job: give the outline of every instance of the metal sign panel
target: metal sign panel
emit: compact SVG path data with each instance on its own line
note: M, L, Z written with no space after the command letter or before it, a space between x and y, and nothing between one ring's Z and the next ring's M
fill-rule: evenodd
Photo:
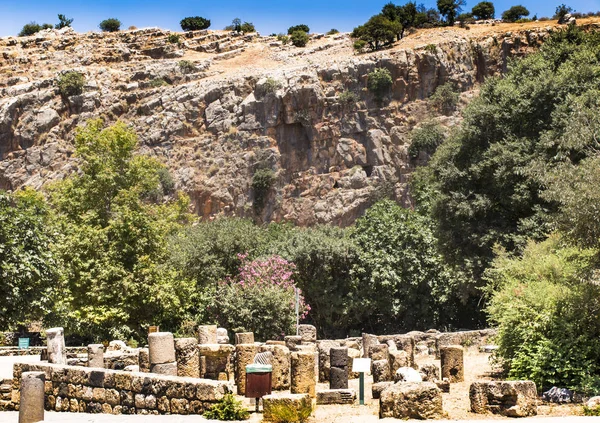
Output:
M353 358L352 372L361 372L366 373L370 372L371 364L371 359L369 358Z

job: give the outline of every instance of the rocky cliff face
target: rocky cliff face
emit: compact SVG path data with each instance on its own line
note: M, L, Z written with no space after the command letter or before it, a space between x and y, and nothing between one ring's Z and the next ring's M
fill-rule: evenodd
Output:
M452 80L463 93L463 104L480 81L505 69L508 57L523 55L539 47L551 29L536 28L510 32L493 31L478 35L459 29L422 31L408 37L391 50L355 56L348 35L316 36L304 50L282 45L273 38L201 31L181 35L179 42L169 43L169 32L156 29L135 30L114 34L77 34L69 30L49 30L30 37L0 39L0 189L14 190L26 184L39 188L76 170L72 141L75 129L90 118L101 117L108 123L123 119L139 134L141 152L157 156L170 168L178 188L188 193L198 214L206 218L218 214L247 216L262 220L290 220L302 225L321 223L349 224L381 195L392 195L409 205L407 182L413 168L407 156L410 129L430 116L425 99L441 84ZM390 70L394 83L388 99L380 107L366 88L367 74L379 66ZM86 75L84 94L61 98L56 83L60 73L73 69ZM271 169L274 176L271 188L259 194L252 186L253 175L260 169ZM435 117L448 127L457 124L459 116ZM256 195L265 197L264 206L257 207Z

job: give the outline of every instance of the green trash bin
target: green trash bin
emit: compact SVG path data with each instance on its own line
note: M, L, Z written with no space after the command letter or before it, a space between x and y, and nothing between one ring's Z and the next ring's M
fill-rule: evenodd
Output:
M272 386L272 365L260 364L255 363L246 366L246 389L245 398L255 398L256 404L256 411L259 412L259 400L265 395L271 394Z

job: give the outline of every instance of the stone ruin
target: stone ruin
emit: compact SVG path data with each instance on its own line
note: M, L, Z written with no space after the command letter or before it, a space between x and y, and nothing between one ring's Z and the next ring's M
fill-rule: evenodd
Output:
M267 421L271 408L282 403L299 408L308 401L320 404L355 404L357 395L347 382L359 376L352 372L352 359L371 358L372 397L379 400L380 417L431 419L443 416L442 392L449 392L451 384L464 381L464 348L483 344L493 331L476 331L449 333L427 332L412 332L408 334L378 336L364 333L361 337L336 340L318 340L315 326L299 325L298 335L286 336L284 341L255 342L253 333L234 333L235 345L228 343L230 338L226 330L215 325L205 325L198 328L197 338L176 338L169 332L149 333L147 348L129 348L121 341L113 341L107 349L101 343L87 346L87 358L68 359L62 328L49 329L47 362L15 364L13 380L3 384L0 408L18 410L20 406L31 407L33 413L39 413L40 401L46 410L77 412L125 414L200 414L228 393L245 395L246 365L251 364L258 353L269 351L272 355L272 394L263 398L264 416ZM475 382L470 389L471 410L475 413L495 413L507 416L522 416L535 415L537 393L533 382ZM39 379L44 376L43 399L30 406L21 401L20 394L27 378ZM417 367L414 356L425 354L439 357L441 365L429 364ZM317 382L329 383L329 389L317 389Z

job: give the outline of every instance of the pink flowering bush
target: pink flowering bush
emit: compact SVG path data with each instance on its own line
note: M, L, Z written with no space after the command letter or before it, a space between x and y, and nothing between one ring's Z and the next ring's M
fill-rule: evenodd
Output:
M219 284L214 296L214 301L208 306L206 311L210 320L217 322L220 326L234 332L249 331L254 332L255 339L265 341L269 339L281 339L286 335L295 334L296 315L295 310L295 292L297 288L293 279L295 268L294 264L276 255L263 259L247 261L247 255L237 255L242 262L237 276L223 280ZM305 303L303 293L299 292L299 312L301 320L305 318L310 309L309 305Z

